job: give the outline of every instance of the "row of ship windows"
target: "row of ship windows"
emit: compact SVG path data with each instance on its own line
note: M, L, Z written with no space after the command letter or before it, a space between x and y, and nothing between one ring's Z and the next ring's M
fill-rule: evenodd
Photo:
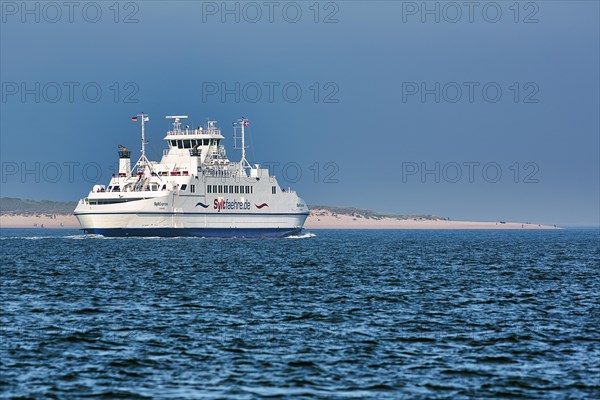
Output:
M216 193L220 194L223 193L228 194L226 193L233 194L253 194L253 186L224 185L207 185L207 193Z
M244 194L253 194L253 186L222 185L207 185L207 193ZM113 186L109 186L106 191L111 192L120 192L120 187L117 185ZM160 187L156 184L152 184L146 188L146 190L157 191ZM181 191L185 191L189 188L187 184L182 184L180 188ZM196 191L195 185L191 184L190 187L190 193L195 193ZM272 187L272 191L274 195L276 192L276 187ZM163 185L161 190L167 190L166 185ZM101 188L100 192L104 192L105 190Z
M86 204L95 205L100 205L113 204L129 202L134 201L143 200L143 198L122 198L118 199L104 199L90 200L86 199Z
M106 189L102 188L97 191L99 192L121 192L120 186L116 185L114 186L110 186ZM159 189L159 185L157 184L152 184L143 188L144 191L158 191ZM164 191L168 189L167 188L164 184L160 190ZM183 186L182 184L182 190L184 190L188 186L184 184ZM191 185L193 189L192 193L196 191L195 190L194 185ZM140 191L140 189L136 189L136 191Z
M171 147L183 148L188 149L194 148L201 145L206 146L214 144L219 145L219 140L213 139L187 139L185 140L170 140Z

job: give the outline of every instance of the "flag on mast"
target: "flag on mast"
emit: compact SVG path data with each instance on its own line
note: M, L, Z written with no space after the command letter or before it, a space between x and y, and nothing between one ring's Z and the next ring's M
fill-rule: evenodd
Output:
M135 116L130 119L135 122L139 119L137 118L139 117Z

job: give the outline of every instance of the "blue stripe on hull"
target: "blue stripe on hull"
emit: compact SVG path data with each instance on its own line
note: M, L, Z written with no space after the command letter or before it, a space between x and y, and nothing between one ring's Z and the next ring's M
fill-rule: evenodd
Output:
M96 234L109 237L192 237L244 237L255 238L278 237L285 237L301 233L301 228L250 228L246 229L242 228L125 228L84 228L83 231L89 234Z

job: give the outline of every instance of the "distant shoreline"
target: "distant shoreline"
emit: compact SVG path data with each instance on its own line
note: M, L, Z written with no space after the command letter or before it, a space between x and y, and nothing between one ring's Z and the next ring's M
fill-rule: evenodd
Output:
M423 218L419 217L409 218L379 217L375 218L362 216L358 214L354 215L345 215L333 213L327 210L313 209L305 225L305 229L392 229L399 230L403 229L407 230L430 229L448 229L452 230L471 229L476 229L489 230L496 229L509 230L522 229L537 230L560 229L554 226L516 222L490 222L468 221L454 221L438 218Z
M304 227L306 229L377 229L404 230L433 229L463 230L472 229L491 230L495 229L508 230L526 229L535 230L562 229L554 226L516 222L490 222L468 221L451 221L443 219L409 218L403 219L388 217L369 218L364 216L336 214L329 211L316 209L311 211ZM0 228L39 228L62 229L79 229L80 225L73 214L0 214Z
M429 214L391 214L347 206L339 206L317 205L309 205L310 214L305 224L304 229L500 229L504 230L509 229L561 229L554 226L524 222L495 221L491 222L467 221L450 221L449 219ZM64 202L0 197L0 228L50 228L79 229L80 226L72 211L76 208L77 202Z

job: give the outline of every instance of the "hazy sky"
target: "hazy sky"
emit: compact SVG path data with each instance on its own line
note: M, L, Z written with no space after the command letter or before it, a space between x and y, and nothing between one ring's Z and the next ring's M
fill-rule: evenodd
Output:
M168 114L190 115L189 126L203 124L208 117L217 119L231 148L231 123L243 115L250 119L248 159L257 163L271 163L281 185L295 188L311 204L347 205L397 213L428 213L465 220L509 220L566 225L600 225L599 3L595 1L401 2L386 1L280 2L199 2L185 1L103 2L2 2L1 44L1 196L72 201L85 196L94 183L107 183L117 160L118 143L139 152L139 127L129 117L143 111L151 115L147 130L151 160L161 157ZM230 158L237 160L240 152L229 149Z

